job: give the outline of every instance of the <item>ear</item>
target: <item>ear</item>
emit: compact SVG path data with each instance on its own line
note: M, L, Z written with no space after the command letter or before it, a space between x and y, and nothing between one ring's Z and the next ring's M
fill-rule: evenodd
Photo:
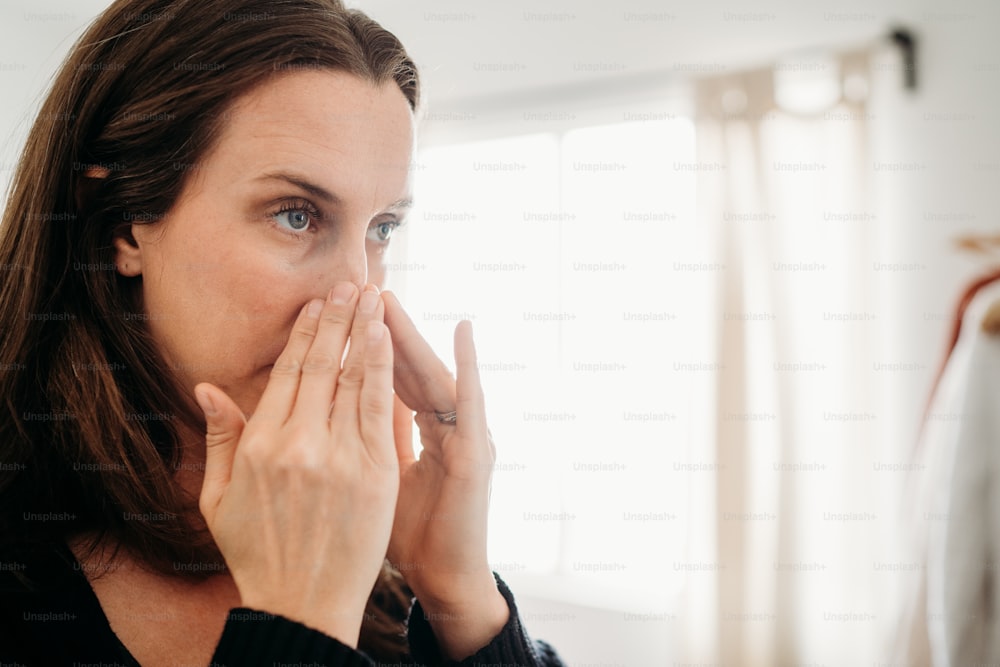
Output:
M128 277L136 277L142 274L142 251L134 239L130 227L123 227L121 233L116 233L113 239L113 243L115 250L115 263L119 274Z
M121 228L116 232L113 241L115 252L115 261L119 274L128 277L136 277L142 274L141 250L135 240L130 225ZM110 175L110 170L100 166L89 166L84 173L84 180L81 184L81 189L78 193L78 199L87 194L84 190L91 190L99 185L101 181ZM78 200L78 207L82 202Z

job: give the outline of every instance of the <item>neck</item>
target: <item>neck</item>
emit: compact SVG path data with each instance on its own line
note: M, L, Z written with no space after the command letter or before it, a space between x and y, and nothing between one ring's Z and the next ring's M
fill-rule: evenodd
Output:
M180 489L190 510L175 519L179 521L185 521L196 530L206 529L203 517L198 509L198 502L203 484L205 465L205 436L186 427L180 427L179 438L180 460L171 471L173 481ZM68 536L66 542L85 571L89 569L93 573L112 571L121 567L142 568L145 560L143 554L128 551L112 536L106 535L99 541L97 531L86 531ZM196 573L211 575L220 570L216 567L207 569L210 565L216 566L220 563L191 563L190 567L197 567ZM178 569L179 579L194 580L184 576L188 564L182 564ZM222 563L221 553L214 556L206 555L207 560L217 560ZM223 574L209 577L216 580L220 576L230 577L227 571L222 570ZM90 545L96 545L92 550Z

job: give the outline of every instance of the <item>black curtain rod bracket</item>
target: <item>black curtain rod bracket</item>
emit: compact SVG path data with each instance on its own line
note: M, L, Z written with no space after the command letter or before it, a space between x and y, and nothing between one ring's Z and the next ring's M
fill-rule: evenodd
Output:
M904 75L904 87L910 91L915 91L917 86L917 70L916 66L917 54L916 55L917 48L916 39L910 30L903 28L895 28L890 32L889 37L894 44L900 49L903 61Z

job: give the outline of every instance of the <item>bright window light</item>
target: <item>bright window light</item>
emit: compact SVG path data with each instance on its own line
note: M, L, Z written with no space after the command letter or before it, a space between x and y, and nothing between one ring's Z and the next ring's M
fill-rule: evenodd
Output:
M693 411L706 402L708 373L692 371L692 361L714 359L711 302L714 274L689 270L692 263L709 262L710 243L695 219L695 153L693 124L684 118L626 123L428 148L418 157L415 188L417 204L397 256L395 282L413 318L443 359L452 362L452 332L458 319L473 320L492 432L498 449L490 518L490 561L503 576L544 575L545 581L562 580L589 604L618 607L648 597L649 581L655 577L658 590L679 589L686 574L669 566L682 561L688 522L699 518L689 503L689 471L708 460L709 441L699 430L708 418Z
M815 54L785 59L776 65L774 71L775 100L782 109L794 113L813 114L826 111L835 105L842 97L842 88L840 78L840 68L837 60L829 55Z

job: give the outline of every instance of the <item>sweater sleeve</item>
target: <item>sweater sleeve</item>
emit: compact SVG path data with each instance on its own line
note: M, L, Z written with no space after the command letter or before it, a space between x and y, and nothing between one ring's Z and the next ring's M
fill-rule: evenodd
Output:
M211 664L247 667L268 667L294 659L295 664L337 667L371 667L375 664L362 653L319 631L282 616L247 608L233 608L230 612ZM459 662L447 661L442 657L431 627L418 601L414 602L409 618L408 633L411 657L416 665L469 667L485 664L503 664L512 667L562 667L563 663L553 648L544 642L531 640L521 624L512 593L501 579L495 575L499 590L507 602L510 612L508 622L496 637L473 655Z
M408 637L411 654L417 664L432 666L465 667L487 664L498 664L522 667L560 667L564 664L552 647L543 641L533 641L524 629L517 611L513 595L504 582L494 573L498 589L507 602L510 612L507 624L489 643L474 654L458 662L443 659L429 622L419 602L415 601L410 613L408 625Z
M222 635L210 664L246 667L269 667L293 659L296 664L336 667L370 667L373 663L360 652L321 632L282 616L247 608L235 608L230 610Z

